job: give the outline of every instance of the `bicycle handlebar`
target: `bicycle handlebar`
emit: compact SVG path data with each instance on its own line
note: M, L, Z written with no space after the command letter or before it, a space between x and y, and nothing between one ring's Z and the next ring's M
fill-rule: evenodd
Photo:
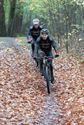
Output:
M36 57L34 58L41 59L45 59L43 58L50 60L54 60L52 59L57 58L59 56L56 57L56 55L52 56L46 56L40 57Z
M44 56L45 59L52 60L55 58L57 58L55 55L53 56Z
M55 56L45 56L41 57L37 57L37 59L45 59L43 58L50 60L55 59L53 58L58 58Z

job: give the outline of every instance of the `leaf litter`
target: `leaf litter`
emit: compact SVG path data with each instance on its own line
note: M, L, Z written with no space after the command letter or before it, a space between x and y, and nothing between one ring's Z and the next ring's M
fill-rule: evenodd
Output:
M21 45L23 51L20 53L14 49L13 48L4 50L0 52L0 125L17 125L29 123L26 125L84 125L84 81L83 72L84 64L79 63L79 62L75 56L71 55L61 55L58 59L54 60L54 71L55 81L54 85L51 86L51 93L49 96L47 93L46 87L46 83L44 79L39 72L39 71L36 67L36 65L31 56L30 52L26 47L22 46Z

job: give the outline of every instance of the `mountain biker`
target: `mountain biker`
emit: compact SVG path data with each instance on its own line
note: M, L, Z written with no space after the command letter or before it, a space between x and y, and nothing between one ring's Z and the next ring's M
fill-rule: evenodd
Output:
M40 25L40 23L39 19L35 18L37 19L33 19L32 24L32 26L31 26L27 35L27 39L29 39L29 43L31 40L31 44L32 54L32 58L34 54L35 44L35 43L40 34L40 32L42 28Z
M35 58L37 58L37 56L41 56L39 54L40 51L44 52L46 56L52 57L52 46L54 48L55 52L55 56L58 57L59 56L58 51L58 46L56 42L51 38L50 39L49 33L47 29L42 29L40 33L40 35L36 42L35 47ZM54 82L54 78L53 71L52 59L51 58L50 63L51 77L52 78L51 80L52 84ZM41 69L42 67L42 61L41 63Z

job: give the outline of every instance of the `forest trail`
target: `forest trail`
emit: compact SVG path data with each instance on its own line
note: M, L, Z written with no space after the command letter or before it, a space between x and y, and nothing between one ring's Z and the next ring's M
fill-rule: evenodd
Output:
M77 60L77 58L72 55L64 55L62 52L58 59L54 60L54 68L55 84L51 86L51 93L49 96L47 93L45 80L44 79L39 72L39 71L36 67L36 65L31 56L30 51L30 44L28 49L26 45L22 42L26 40L25 38L24 40L13 38L0 38L0 125L19 125L24 122L26 118L29 124L30 125L84 125L84 76L83 72L84 64Z

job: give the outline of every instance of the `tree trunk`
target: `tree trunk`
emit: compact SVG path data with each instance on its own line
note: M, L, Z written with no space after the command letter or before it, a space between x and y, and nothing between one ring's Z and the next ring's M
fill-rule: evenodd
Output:
M19 13L15 15L14 22L13 32L14 36L15 36L20 33L22 32L22 25L23 15L20 15Z
M65 13L65 24L66 36L66 43L65 44L66 48L66 52L69 53L68 38L68 34L69 28L69 18L68 20L69 17L68 12L67 8L68 9L64 0ZM68 18L67 19L67 17L68 17Z
M6 36L6 32L5 19L4 6L3 8L4 2L4 0L0 0L0 36Z
M10 3L10 10L9 19L8 30L8 34L9 36L13 36L13 31L14 19L16 6L16 0L11 0Z

